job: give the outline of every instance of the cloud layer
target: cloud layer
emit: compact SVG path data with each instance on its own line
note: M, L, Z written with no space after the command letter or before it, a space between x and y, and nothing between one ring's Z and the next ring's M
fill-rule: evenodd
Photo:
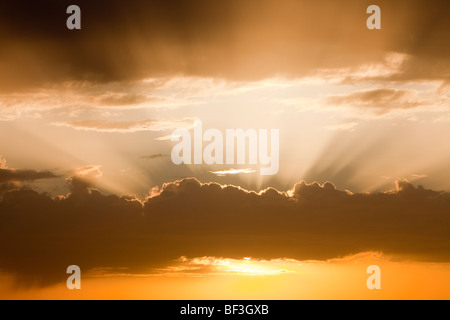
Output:
M6 159L0 156L0 185L4 183L8 183L27 182L42 179L56 178L59 176L54 173L50 171L32 170L28 170L8 168L6 164Z
M0 46L5 49L0 54L0 87L4 90L12 90L69 80L103 82L136 80L155 76L180 74L244 79L260 79L282 74L298 77L322 70L353 68L363 65L374 65L382 60L386 53L395 52L409 57L400 64L397 74L373 74L367 76L400 80L429 79L448 79L450 46L446 40L450 29L447 17L448 1L435 0L431 3L425 0L379 1L378 5L382 8L382 29L375 31L366 29L366 10L370 2L355 0L338 2L330 0L302 2L292 0L274 1L212 1L199 0L179 1L175 4L159 1L77 1L82 11L82 30L70 31L65 26L67 16L65 12L70 2L48 0L37 2L20 0L0 4ZM129 98L113 100L120 104L129 102ZM135 96L131 100L141 102L143 97Z
M0 205L0 269L17 274L24 284L37 283L44 284L63 279L67 265L76 264L86 271L101 267L126 268L127 272L151 273L154 268L164 268L181 256L192 257L210 256L236 258L251 256L260 259L290 258L299 260L310 259L323 260L366 251L376 251L421 260L450 261L450 194L416 187L403 180L398 181L396 189L390 192L369 194L356 194L337 190L330 182L322 185L299 182L292 190L281 192L270 188L259 193L252 192L233 186L224 186L214 183L204 184L193 178L165 184L159 191L153 190L152 195L143 202L133 196L104 195L89 186L89 181L75 176L68 180L71 185L71 194L54 198L28 189L3 190Z
M155 131L174 130L178 128L188 128L193 127L194 119L169 120L155 119L148 119L144 120L130 121L106 120L84 120L68 122L60 122L54 123L54 125L64 127L72 128L78 130L115 133L129 133L143 131Z
M374 89L352 93L347 95L334 96L329 98L328 101L331 105L347 105L353 107L375 109L380 113L384 113L396 109L404 109L415 108L421 104L417 99L414 92L410 90L404 90L383 88L381 89Z

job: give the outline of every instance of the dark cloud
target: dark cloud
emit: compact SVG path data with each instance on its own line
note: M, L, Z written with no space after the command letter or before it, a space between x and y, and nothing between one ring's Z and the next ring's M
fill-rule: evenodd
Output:
M104 195L77 180L72 180L71 194L54 198L29 190L13 190L5 193L0 203L0 268L17 275L23 284L37 283L46 284L65 279L65 267L77 263L85 272L99 267L126 268L128 272L152 272L152 268L163 268L179 257L219 256L233 258L248 256L267 259L288 257L298 259L326 259L364 251L374 250L421 260L450 261L450 194L416 187L403 180L398 181L396 189L390 192L367 194L354 194L337 190L330 182L323 185L300 182L289 192L281 192L270 188L259 193L251 192L232 186L224 186L214 183L203 184L194 179L186 179L164 185L160 191L142 203L133 196Z
M40 179L44 179L55 178L59 176L49 171L30 170L8 169L0 168L0 183L11 182L17 181L18 182L28 181L32 181Z
M341 1L328 0L310 1L228 0L224 1L188 0L173 2L156 0L150 1L76 1L82 11L82 30L72 31L66 29L66 8L73 2L52 0L30 1L5 1L0 4L0 66L1 70L0 83L2 90L14 90L67 80L104 82L133 80L145 78L181 74L239 79L258 79L275 75L300 76L312 73L319 69L344 68L379 62L390 52L399 52L409 57L401 66L399 72L388 77L400 80L431 79L448 79L450 50L449 37L448 1L402 0L394 1L380 0L376 3L382 8L382 30L368 30L365 23L367 18L366 9L373 2L362 0ZM118 103L129 103L119 99Z
M356 92L349 94L329 97L327 102L332 105L346 105L351 107L375 109L379 113L385 113L395 109L405 109L414 108L422 105L415 95L414 91L397 89L379 88L381 89L375 89Z

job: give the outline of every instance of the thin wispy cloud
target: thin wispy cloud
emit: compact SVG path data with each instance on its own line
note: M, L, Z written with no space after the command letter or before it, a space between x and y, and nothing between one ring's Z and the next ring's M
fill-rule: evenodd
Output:
M218 176L234 175L241 174L247 174L254 173L257 171L253 169L245 168L247 169L231 169L216 171L209 171L212 173Z
M157 153L159 154L154 154L141 156L142 159L147 159L152 160L157 159L170 157L170 155L168 154Z
M161 131L174 130L180 128L188 128L192 127L195 120L193 119L170 120L154 119L145 119L147 120L130 121L108 120L85 120L66 122L56 122L52 124L55 126L72 128L78 130L93 131L107 133L130 133L142 131Z

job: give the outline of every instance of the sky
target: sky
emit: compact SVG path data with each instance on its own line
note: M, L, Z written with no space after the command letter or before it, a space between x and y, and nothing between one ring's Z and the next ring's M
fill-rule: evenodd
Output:
M0 280L0 299L90 298L205 299L210 286L218 288L216 298L239 299L372 299L449 298L450 267L450 144L450 29L448 0L306 1L300 0L190 1L75 1L81 10L81 30L66 29L68 1L34 0L0 3ZM176 143L170 138L176 129L186 129L193 135L195 121L201 121L204 129L279 130L279 171L273 175L260 175L260 164L173 164L171 154ZM66 266L78 264L83 271L83 290L65 289ZM382 266L382 290L368 290L366 268L373 263ZM369 30L366 25L368 5L381 7L381 29Z

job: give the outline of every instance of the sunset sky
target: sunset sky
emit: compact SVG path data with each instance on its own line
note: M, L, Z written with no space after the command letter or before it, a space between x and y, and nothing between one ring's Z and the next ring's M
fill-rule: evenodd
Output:
M450 26L448 1L402 0L280 0L84 1L2 1L0 12L0 299L94 298L193 299L450 299ZM200 120L205 129L279 129L279 172L275 175L261 176L257 164L174 165L171 158L173 130L185 128L193 132L194 122ZM82 290L68 290L65 286L67 265L79 265L82 271ZM366 267L376 264L382 268L382 290L368 290ZM81 30L66 29L66 8L73 3L81 8ZM381 7L381 30L369 30L366 25L368 5Z

